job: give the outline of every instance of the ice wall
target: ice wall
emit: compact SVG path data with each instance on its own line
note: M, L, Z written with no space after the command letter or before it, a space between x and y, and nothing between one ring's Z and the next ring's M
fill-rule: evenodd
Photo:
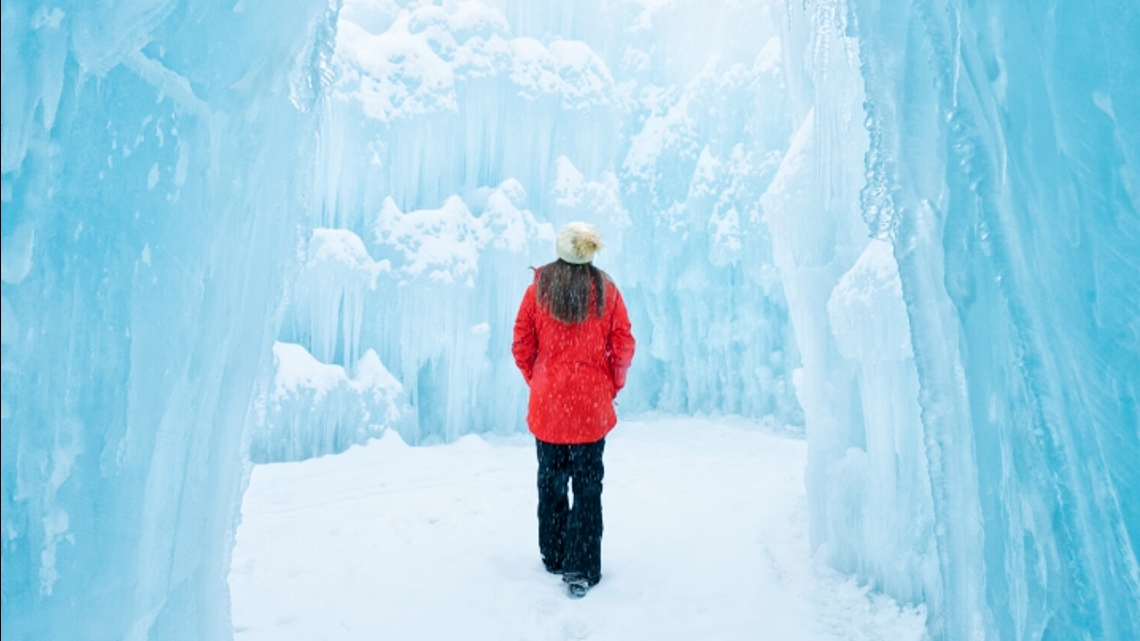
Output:
M1138 198L1140 7L1130 2L987 3L923 2L895 5L855 0L824 0L785 5L785 60L798 131L763 201L804 365L796 383L807 421L812 536L824 558L904 600L926 601L936 639L1123 639L1140 637L1140 572L1136 553L1140 527L1140 437L1137 399L1140 377L1140 211Z
M2 271L2 623L4 639L224 639L231 636L226 577L243 475L243 429L256 374L270 366L281 297L312 184L317 104L322 63L329 51L335 13L324 1L250 2L3 2Z
M582 218L598 225L609 244L598 261L622 286L642 346L620 403L622 411L657 409L683 412L738 413L786 424L803 423L788 374L798 358L758 201L787 147L792 125L780 58L780 41L765 2L711 8L705 3L586 2L582 3L448 2L438 5L348 0L341 11L327 108L322 117L315 225L356 234L371 260L390 264L372 289L356 287L341 307L298 285L280 339L304 345L322 362L349 366L360 350L372 348L404 386L416 414L402 436L414 443L453 439L462 433L524 430L525 386L509 358L510 328L532 267L553 260L552 233L565 222Z
M388 428L398 428L408 411L405 406L402 386L383 365L375 351L369 349L355 364L356 377L350 377L342 366L320 363L301 345L277 342L273 345L274 375L270 381L259 381L260 389L255 393L249 451L250 462L257 463L296 461L331 453L339 453L351 446L379 436Z

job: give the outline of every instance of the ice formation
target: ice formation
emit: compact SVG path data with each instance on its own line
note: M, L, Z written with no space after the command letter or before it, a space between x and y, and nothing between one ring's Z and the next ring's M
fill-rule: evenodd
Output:
M245 470L242 434L256 377L270 368L286 272L293 271L297 226L304 223L314 168L322 64L327 64L335 12L323 1L181 3L158 0L99 3L4 2L2 65L3 334L2 379L2 623L4 639L225 639L231 635L226 576Z
M277 342L273 345L274 375L271 382L255 396L256 417L251 427L250 460L255 463L295 461L331 453L338 453L350 446L381 435L387 428L398 428L408 410L403 405L403 387L383 365L374 350L370 349L355 363L355 377L350 378L342 366L321 363L301 345Z
M368 288L361 273L343 296L318 300L299 285L290 299L281 339L309 346L322 362L349 365L361 348L373 348L404 386L415 416L400 429L410 443L450 441L467 432L516 432L524 428L525 386L505 355L515 310L534 267L553 259L553 231L579 217L597 223L608 243L599 264L616 277L649 349L637 361L622 403L626 409L740 413L792 425L803 423L787 369L797 358L758 200L779 165L792 125L780 63L780 40L767 11L746 7L707 13L690 6L659 12L651 7L594 3L583 8L619 21L607 26L536 12L526 3L461 2L426 5L349 1L340 12L326 108L322 115L314 213L317 225L359 236L370 260L389 265ZM685 21L703 13L721 28L733 24L733 38L694 49L693 57L675 57L667 43L689 30ZM345 281L317 278L324 289Z
M1140 148L1140 9L1127 0L1043 5L920 1L901 6L854 0L783 2L449 0L436 4L390 0L72 3L2 0L3 400L3 630L14 638L225 639L230 633L224 573L248 461L288 460L333 452L390 428L417 444L523 429L526 389L507 352L510 322L532 267L550 260L553 232L570 219L594 221L608 240L599 262L621 285L641 345L620 410L738 414L806 427L811 534L819 557L907 603L925 603L934 639L1126 639L1140 636L1140 419L1140 229L1137 152Z
M915 2L904 6L845 0L787 4L784 60L798 127L776 178L762 199L803 363L797 382L809 440L808 484L814 542L827 560L905 601L926 602L935 639L1127 639L1140 637L1140 464L1137 398L1140 382L1140 194L1136 181L1140 143L1140 8L1130 2L1032 4Z

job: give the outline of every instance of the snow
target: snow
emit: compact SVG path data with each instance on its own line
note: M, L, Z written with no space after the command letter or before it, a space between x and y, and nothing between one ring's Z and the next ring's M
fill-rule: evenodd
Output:
M587 44L562 39L547 45L532 37L511 38L509 26L498 10L481 2L449 3L443 7L427 6L396 9L394 21L380 33L373 33L353 20L359 15L367 23L373 12L356 10L354 1L338 25L335 62L337 73L334 95L341 100L360 102L367 117L384 123L412 118L440 110L459 111L458 84L469 78L504 76L520 95L532 100L548 96L557 97L565 109L578 110L607 104L614 83L604 62Z
M925 636L922 608L903 608L812 562L807 538L803 481L805 444L742 421L660 418L622 422L606 441L602 581L581 602L567 599L558 577L545 573L537 553L534 441L520 435L491 443L471 435L445 446L411 448L394 433L336 456L256 467L244 499L230 579L236 640L396 639L714 639L721 640L769 638L785 641L922 641Z
M311 457L340 452L350 446L383 434L386 429L399 427L409 414L403 386L386 368L374 350L368 349L355 365L356 377L350 377L342 366L320 362L301 345L277 342L273 345L274 369L272 383L263 387L252 401L256 417L250 428L249 457L255 463L304 460Z
M337 48L343 59L351 59L352 66L346 63L341 82L342 95L359 100L370 117L380 120L388 120L439 108L454 108L454 77L451 67L435 53L424 38L413 37L408 31L407 17L398 20L384 37L376 37L348 20L339 26Z
M292 289L280 340L305 345L319 360L349 367L363 347L373 347L407 391L415 413L404 436L414 443L451 440L467 433L523 431L526 391L508 356L510 325L533 267L550 262L553 232L573 219L593 222L607 241L597 263L615 278L636 322L654 339L634 363L624 407L632 411L719 412L803 424L788 372L798 359L759 200L779 165L792 130L777 27L765 7L742 3L710 10L694 2L653 5L653 25L629 32L638 14L599 1L576 5L473 1L424 5L348 0L341 13L330 69L329 113L322 119L313 226L358 234L373 259L392 266L371 289L355 287L338 308L334 282ZM643 65L625 65L630 46L644 53ZM485 322L490 330L485 341L468 330ZM695 25L703 25L698 43L689 37Z
M597 261L621 286L640 345L620 411L743 416L804 434L803 482L749 490L716 532L692 518L677 533L718 542L756 534L805 542L779 566L803 582L733 584L755 609L768 600L847 632L891 615L877 600L808 573L808 557L899 603L924 605L932 639L1140 639L1140 213L1140 5L1133 0L1033 2L694 0L343 0L125 0L93 3L3 0L0 273L2 623L5 639L227 640L232 634L226 576L244 488L255 464L309 458L293 470L353 459L329 456L380 435L438 449L399 449L409 461L472 447L469 434L509 441L482 454L507 457L510 437L524 432L527 390L509 355L512 316L536 266L551 260L553 231L572 219L596 222L608 245ZM679 614L697 603L738 622L751 611L717 585L692 600L627 545L597 597L651 588ZM665 538L644 543L656 555L729 553ZM687 631L687 622L640 600L621 602ZM678 461L719 432L703 426L686 451L661 452ZM635 465L630 469L667 489L680 480ZM542 608L512 612L535 627ZM629 498L652 508L651 488ZM443 613L421 609L419 618L434 625ZM787 493L803 507L776 510ZM324 560L335 551L295 548Z
M341 263L351 271L359 271L371 275L372 279L368 285L372 286L376 275L388 269L386 265L372 260L360 238L348 230L330 229L314 229L309 251L309 261L313 263L322 262L330 262ZM337 280L346 280L342 275Z
M324 364L316 360L303 346L279 342L274 344L274 356L278 364L274 380L274 397L284 397L302 387L311 388L315 393L318 400L338 385L348 380L343 368L337 365Z

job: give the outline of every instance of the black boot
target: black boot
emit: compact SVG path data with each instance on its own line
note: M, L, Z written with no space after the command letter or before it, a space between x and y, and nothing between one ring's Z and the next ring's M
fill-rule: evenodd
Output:
M569 580L564 577L564 581L566 585L567 596L571 598L578 599L584 597L592 585L584 578L578 577Z

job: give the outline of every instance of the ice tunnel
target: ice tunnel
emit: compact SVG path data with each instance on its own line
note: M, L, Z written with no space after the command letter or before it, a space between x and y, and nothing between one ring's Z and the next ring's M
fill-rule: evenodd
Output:
M599 264L621 282L640 343L621 414L739 415L798 432L806 441L809 526L814 557L901 603L924 606L931 640L1055 641L1140 639L1140 6L1131 0L1000 2L594 0L536 3L528 0L2 1L2 630L6 639L232 639L227 577L243 492L253 464L334 454L392 429L415 445L445 444L467 434L507 435L523 431L526 389L509 358L510 325L520 295L564 222L589 218L608 239Z

